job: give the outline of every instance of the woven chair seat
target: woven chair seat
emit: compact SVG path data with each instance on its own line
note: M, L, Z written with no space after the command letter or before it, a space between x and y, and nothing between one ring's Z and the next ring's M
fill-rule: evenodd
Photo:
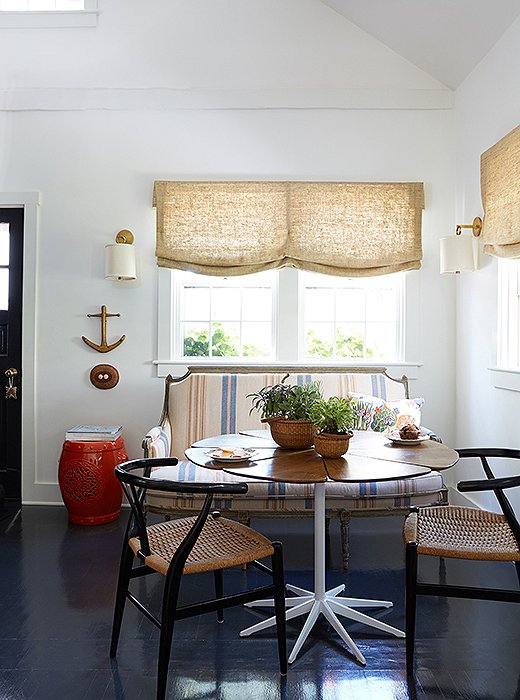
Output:
M454 506L442 506L440 507L425 507L407 516L404 527L403 536L405 543L417 542L417 554L466 559L483 560L520 561L520 549L504 515L473 508Z
M274 549L271 542L261 534L242 524L220 517L209 516L189 556L184 569L185 574L213 571L247 563L273 555ZM196 517L192 517L158 523L147 527L151 554L145 558L145 564L160 573L166 575L171 559L195 522ZM129 544L135 555L142 548L138 537L129 539Z

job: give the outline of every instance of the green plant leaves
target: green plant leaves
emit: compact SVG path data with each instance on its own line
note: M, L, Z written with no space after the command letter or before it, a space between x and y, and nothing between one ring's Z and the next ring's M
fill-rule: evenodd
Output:
M293 385L285 384L285 380L289 377L288 373L279 384L264 387L257 392L248 395L252 400L252 408L250 412L256 410L260 412L262 418L285 418L293 420L309 420L312 406L321 399L321 388L318 382L299 385Z
M350 400L342 397L333 396L325 400L321 399L314 403L310 412L310 418L321 432L340 434L348 433L352 429L355 418L355 410Z

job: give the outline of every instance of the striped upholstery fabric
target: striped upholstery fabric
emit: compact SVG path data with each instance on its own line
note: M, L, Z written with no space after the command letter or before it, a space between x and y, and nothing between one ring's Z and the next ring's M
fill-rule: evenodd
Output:
M161 426L156 426L144 437L148 445L149 457L154 458L164 458L170 456L170 441L167 433Z
M272 385L281 381L284 374L192 374L182 381L171 385L168 409L172 436L171 455L182 456L186 448L198 440L215 435L238 432L248 429L259 429L264 427L257 412L250 414L251 400L248 395L257 391L267 385ZM345 396L350 392L374 396L387 400L405 399L403 385L391 380L381 374L342 373L344 374L299 374L291 375L286 382L296 384L319 381L325 398L333 395Z
M183 481L228 482L236 482L247 481L249 491L244 495L215 500L215 507L223 511L229 510L274 511L284 512L313 510L313 484L301 484L278 483L256 480L248 480L217 470L203 469L185 460L176 467L168 467L155 469L152 474L153 478ZM443 486L443 480L439 472L432 472L426 475L410 479L356 483L328 482L326 488L327 505L336 508L345 508L349 510L360 510L374 508L405 508L413 504L418 505L432 503L432 498ZM179 496L173 498L169 495L150 491L147 496L152 499L156 507L172 507L176 510L193 509L200 503L196 496Z

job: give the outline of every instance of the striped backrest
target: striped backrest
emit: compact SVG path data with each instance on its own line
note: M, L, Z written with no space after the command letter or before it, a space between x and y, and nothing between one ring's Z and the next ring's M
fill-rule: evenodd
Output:
M168 430L171 425L171 455L182 457L186 448L198 440L215 435L239 432L243 430L264 428L256 411L251 412L251 399L248 395L256 392L263 387L279 383L286 374L277 372L247 373L202 373L192 373L179 380L168 377L166 383L168 393L167 414L162 420L163 427ZM286 381L292 384L301 384L319 380L325 398L333 395L345 396L350 392L375 396L390 401L406 397L406 385L390 378L381 372L355 372L327 373L314 372L310 373L292 373Z

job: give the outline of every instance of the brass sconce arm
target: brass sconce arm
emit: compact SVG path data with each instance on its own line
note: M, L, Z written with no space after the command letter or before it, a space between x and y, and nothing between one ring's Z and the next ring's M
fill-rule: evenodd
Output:
M456 225L456 235L461 235L463 229L467 228L472 229L473 236L478 237L480 236L482 230L483 222L480 217L475 217L472 224L466 225Z

